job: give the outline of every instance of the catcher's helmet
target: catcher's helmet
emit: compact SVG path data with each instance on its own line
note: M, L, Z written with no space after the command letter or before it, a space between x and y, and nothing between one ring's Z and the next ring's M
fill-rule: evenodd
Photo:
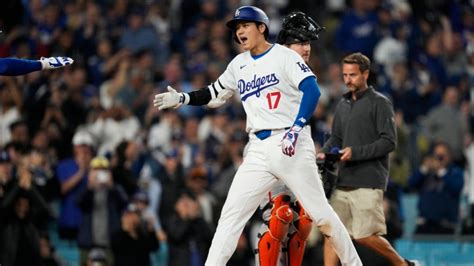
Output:
M326 28L322 27L311 18L304 13L299 11L297 12L293 12L286 16L283 21L282 29L279 33L277 37L277 43L282 44L290 45L291 44L314 40L319 39L319 33Z
M244 21L259 22L265 24L268 30L269 21L268 17L263 10L253 6L242 6L235 11L233 19L227 22L226 25L233 30L235 30L236 24L239 22Z

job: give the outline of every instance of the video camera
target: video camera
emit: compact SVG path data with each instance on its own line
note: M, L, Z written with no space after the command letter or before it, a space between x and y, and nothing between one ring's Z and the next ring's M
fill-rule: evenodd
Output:
M326 198L329 199L336 185L338 177L337 168L337 163L340 159L342 155L339 151L339 148L335 147L329 152L325 154L325 159L317 159L316 163L317 163L319 173L320 173Z

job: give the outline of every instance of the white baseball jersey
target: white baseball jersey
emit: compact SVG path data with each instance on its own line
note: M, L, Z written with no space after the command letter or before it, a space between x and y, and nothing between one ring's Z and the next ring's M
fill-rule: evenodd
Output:
M206 261L205 266L225 266L235 250L240 236L246 224L270 189L280 180L294 193L314 222L329 238L343 265L357 266L362 265L347 231L325 197L323 186L317 171L315 150L309 127L305 127L300 131L295 154L291 157L282 153L281 142L285 133L283 129L292 126L298 114L303 93L297 88L303 79L314 75L295 51L275 43L267 52L254 59L248 51L235 57L215 83L210 84L211 102L218 98L224 101L238 90L247 116L247 131L251 133L271 129L271 135L263 139L258 138L256 134L249 134L249 142L244 153L244 159L234 178L226 199ZM212 106L219 107L223 101L218 101Z
M254 60L249 51L240 54L231 61L223 74L218 78L218 82L226 89L230 89L239 92L241 100L247 116L247 132L256 132L260 130L271 129L280 129L292 126L298 113L303 93L298 88L301 81L310 76L314 76L314 74L306 64L299 54L288 48L278 44L274 44L266 53Z

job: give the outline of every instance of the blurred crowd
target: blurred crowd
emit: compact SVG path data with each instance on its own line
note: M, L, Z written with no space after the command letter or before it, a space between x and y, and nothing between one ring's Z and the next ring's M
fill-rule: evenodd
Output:
M472 1L360 0L293 1L249 0L67 0L6 0L0 13L0 57L37 58L44 56L69 56L75 60L74 65L57 71L33 73L18 77L0 77L0 265L60 265L50 239L51 230L80 250L80 265L91 265L94 260L107 265L203 265L222 205L234 174L241 161L247 137L245 130L245 115L237 97L220 109L186 106L176 110L159 111L152 106L152 97L170 86L186 92L202 88L216 80L233 57L241 51L225 25L237 7L248 4L260 6L270 16L270 41L274 41L284 16L293 10L303 10L327 29L314 44L310 65L317 76L322 95L310 124L316 147L321 146L329 134L335 105L346 90L342 81L340 61L347 53L360 51L372 58L370 84L391 99L395 108L399 147L391 155L391 182L386 194L386 212L390 239L400 238L404 214L400 199L402 193L417 193L419 197L416 234L474 234L474 144L472 137L474 122L474 9ZM259 220L257 214L242 236L230 265L252 265L255 234L253 224ZM315 253L307 252L310 261Z

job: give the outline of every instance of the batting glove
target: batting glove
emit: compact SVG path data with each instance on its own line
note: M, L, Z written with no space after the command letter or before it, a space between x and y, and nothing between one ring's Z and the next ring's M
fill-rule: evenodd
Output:
M282 150L282 151L285 155L292 156L295 154L296 143L300 132L301 132L302 128L300 126L294 125L293 125L285 134L281 142Z
M71 65L74 61L72 58L68 57L41 57L39 61L40 61L42 65L42 69L55 69L64 67L67 65Z
M179 108L184 102L185 98L183 93L179 93L174 89L170 86L167 87L168 91L169 92L162 93L155 95L153 102L154 106L159 108L157 109L161 110L171 108Z

